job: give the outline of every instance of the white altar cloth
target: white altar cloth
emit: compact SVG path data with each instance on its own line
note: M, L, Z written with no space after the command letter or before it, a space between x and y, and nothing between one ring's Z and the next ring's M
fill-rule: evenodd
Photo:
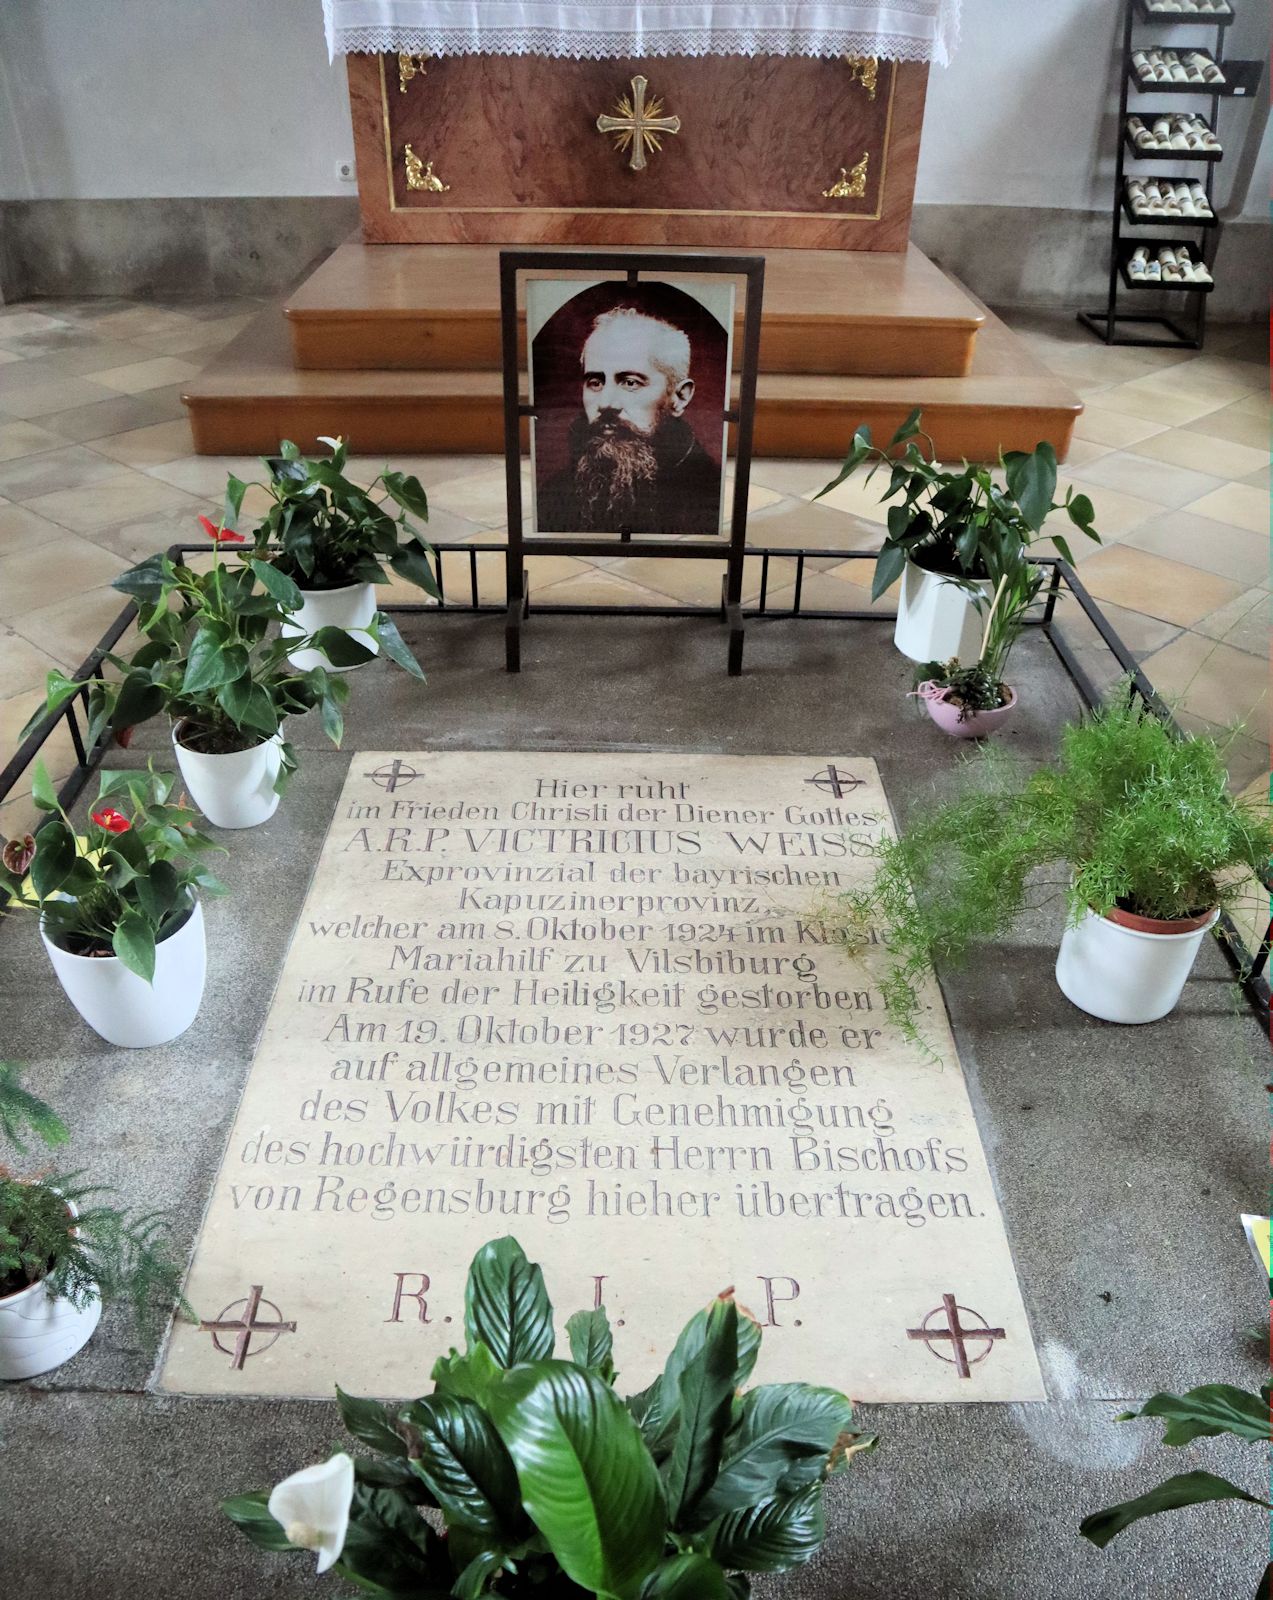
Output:
M719 0L709 4L688 0L642 0L637 5L616 0L323 0L328 48L333 60L338 54L407 51L436 56L464 54L523 54L583 58L777 54L810 56L869 55L887 59L948 64L958 33L960 0L855 0L849 3L783 3L779 0Z

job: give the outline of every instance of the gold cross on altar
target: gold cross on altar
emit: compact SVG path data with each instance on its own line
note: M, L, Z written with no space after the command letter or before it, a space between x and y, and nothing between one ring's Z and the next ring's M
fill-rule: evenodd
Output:
M662 116L662 100L653 97L646 102L647 78L639 75L631 79L631 96L621 96L612 115L599 114L596 124L598 131L615 135L617 149L622 151L631 147L630 170L643 171L647 167L646 151L661 151L661 134L678 134L681 129L681 119L677 116Z

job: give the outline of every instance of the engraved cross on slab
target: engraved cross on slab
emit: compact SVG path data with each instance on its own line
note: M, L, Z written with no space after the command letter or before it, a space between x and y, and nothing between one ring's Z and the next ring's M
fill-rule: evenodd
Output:
M283 1333L295 1333L297 1325L295 1321L282 1320L280 1309L270 1301L263 1301L263 1285L253 1285L247 1298L227 1306L219 1318L199 1321L200 1332L212 1332L214 1345L223 1353L232 1355L231 1369L242 1370L247 1355L260 1353L260 1348L267 1348ZM272 1333L274 1337L256 1351L250 1351L249 1347L253 1334ZM223 1332L233 1332L236 1336L232 1352L226 1349L218 1336ZM263 1304L275 1314L273 1320L258 1320L257 1314ZM245 1309L236 1317L229 1316L239 1305Z
M630 170L641 171L647 167L646 151L661 151L661 134L678 134L681 130L681 119L677 116L662 116L662 100L652 97L646 102L648 81L644 76L638 75L631 79L631 96L623 95L616 105L614 114L603 114L597 117L596 127L600 132L614 134L617 148L620 152L631 147Z
M990 1354L994 1341L1006 1339L1006 1329L989 1327L979 1313L958 1305L954 1294L944 1293L941 1306L936 1308L925 1317L920 1327L907 1330L908 1339L924 1342L932 1354L955 1365L960 1379L971 1379L971 1365L984 1359ZM986 1340L985 1348L969 1359L967 1348L968 1340ZM959 1314L961 1310L968 1316L977 1318L981 1326L971 1327L961 1323ZM930 1325L932 1318L945 1315L947 1325L945 1329ZM937 1347L937 1341L950 1341L952 1354L948 1355Z

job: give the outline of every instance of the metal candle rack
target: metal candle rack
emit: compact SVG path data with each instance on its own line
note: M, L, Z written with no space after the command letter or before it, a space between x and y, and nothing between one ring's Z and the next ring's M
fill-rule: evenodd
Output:
M1107 344L1201 348L1205 329L1207 300L1215 282L1198 283L1185 280L1133 280L1128 267L1136 247L1185 249L1212 274L1221 228L1213 195L1215 170L1223 156L1223 148L1148 150L1138 147L1128 127L1130 94L1148 117L1163 113L1155 103L1158 96L1186 96L1194 106L1203 98L1210 102L1209 125L1217 134L1221 100L1255 96L1263 62L1224 59L1225 32L1236 16L1231 3L1226 11L1190 13L1155 9L1149 0L1125 0L1122 68L1120 85L1107 304L1103 310L1080 311L1077 319ZM1146 33L1137 41L1136 24L1146 28L1213 28L1214 50L1174 43L1166 48L1194 51L1222 69L1222 83L1143 79L1133 63L1134 49L1155 47L1157 36ZM1138 215L1127 198L1127 159L1187 164L1186 173L1157 174L1176 182L1201 182L1211 215L1204 217ZM1155 296L1166 294L1185 309L1180 318L1157 310L1120 310L1120 290ZM1169 235L1141 231L1168 228Z

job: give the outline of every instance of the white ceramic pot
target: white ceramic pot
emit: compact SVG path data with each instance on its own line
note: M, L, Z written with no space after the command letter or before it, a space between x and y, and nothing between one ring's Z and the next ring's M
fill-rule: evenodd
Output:
M281 763L282 734L246 750L220 754L208 754L189 749L180 742L181 723L172 734L175 755L187 789L195 805L214 826L227 829L238 829L256 826L268 820L277 809L280 797L274 787Z
M1199 917L1177 922L1156 921L1117 910L1105 918L1089 911L1076 926L1065 928L1056 962L1056 979L1063 993L1079 1008L1105 1021L1133 1024L1157 1021L1175 1007L1195 960L1202 941L1218 917L1218 909Z
M110 1043L129 1048L149 1047L169 1042L189 1028L199 1010L206 978L206 942L202 908L197 899L185 922L157 945L154 981L149 985L114 956L89 957L73 954L52 943L41 927L41 936L59 982L78 1013L91 1028Z
M969 592L941 574L931 572L908 561L903 572L894 637L896 648L916 662L945 662L957 657L966 666L979 660L984 621ZM992 592L989 580L977 580L977 586L988 598Z
M69 1300L51 1294L42 1280L17 1292L0 1298L0 1381L25 1379L50 1371L68 1360L84 1346L98 1325L102 1310L100 1298L95 1294L83 1308L77 1308ZM68 1202L69 1210L75 1215L75 1206Z
M301 590L304 604L281 623L281 633L284 638L312 635L324 626L335 626L349 633L374 654L379 648L368 630L377 610L375 585L369 582L326 590ZM337 672L352 671L354 667L335 667L321 649L303 649L289 655L288 659L298 670L306 671L318 666Z

